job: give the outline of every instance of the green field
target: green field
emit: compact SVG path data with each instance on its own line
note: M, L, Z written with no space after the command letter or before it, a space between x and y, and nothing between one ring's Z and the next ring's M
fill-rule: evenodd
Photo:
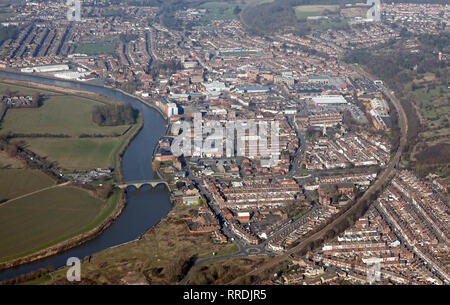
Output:
M40 156L47 157L47 159L57 163L57 165L68 170L79 170L97 168L116 168L118 158L118 154L129 138L140 125L137 124L124 135L119 137L99 138L25 138L18 138L12 141L19 144L23 143L26 147Z
M95 105L101 105L101 103L91 100L73 96L54 96L45 98L42 106L38 108L9 109L1 125L1 133L9 132L24 134L38 133L63 134L73 136L78 136L81 134L100 134L107 135L120 134L126 130L129 126L99 126L92 121L91 114Z
M114 152L116 146L121 142L120 138L107 138L89 139L67 138L47 138L43 139L39 138L27 138L25 140L27 144L26 147L39 155L47 158L52 161L56 161L58 165L67 169L89 169L99 167L103 168L110 167L115 167L112 163L112 155Z
M427 138L438 136L444 136L450 133L449 115L450 113L450 105L448 101L450 90L444 86L436 86L430 89L427 85L414 91L420 101L419 110L422 116L425 120L425 129L432 129L421 133L421 135Z
M84 54L91 55L110 54L114 54L116 51L116 47L114 44L98 42L96 43L89 43L81 45L79 45L76 47L74 52Z
M235 244L231 244L231 245L225 247L216 252L203 253L203 254L199 256L199 258L203 258L216 257L227 255L230 255L238 252L239 250L239 249ZM215 255L212 254L215 253Z
M329 29L333 29L336 30L344 28L347 26L348 26L348 22L346 19L342 19L338 21L326 20L322 20L317 23L316 22L312 23L311 24L311 28L312 28L319 31L325 31Z
M221 255L234 253L239 249L232 243L220 244L213 241L210 233L200 234L189 234L186 223L181 219L193 214L196 208L180 205L175 205L168 215L158 224L149 231L145 233L142 239L93 254L91 263L82 263L83 279L98 284L111 284L119 282L130 273L135 274L138 278L142 278L142 274L146 273L151 280L151 284L170 284L170 268L179 257L190 257L195 255L199 257L209 257L214 252ZM51 279L42 279L40 282L58 284L67 284L65 273L68 269L64 268L51 273ZM153 269L162 269L161 274L152 274Z
M50 177L38 170L26 169L0 169L0 200L5 199L12 199L19 196L30 193L43 188L48 187L54 184L54 182Z
M37 193L0 206L0 261L5 261L32 253L50 246L93 228L106 218L117 204L118 192L106 202L100 200L93 197L86 191L72 187L59 187Z
M296 16L299 18L305 18L311 16L319 16L326 10L332 11L334 12L338 10L340 6L336 5L303 5L299 6L296 6L295 9Z

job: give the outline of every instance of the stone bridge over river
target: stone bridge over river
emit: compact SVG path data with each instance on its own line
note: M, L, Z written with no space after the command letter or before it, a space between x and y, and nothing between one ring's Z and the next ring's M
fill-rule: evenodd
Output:
M150 180L130 181L123 183L118 183L114 185L122 189L125 189L131 186L133 186L137 189L141 189L140 188L145 185L149 185L153 188L157 187L158 185L163 184L170 190L170 186L169 185L166 181L159 179L148 179Z

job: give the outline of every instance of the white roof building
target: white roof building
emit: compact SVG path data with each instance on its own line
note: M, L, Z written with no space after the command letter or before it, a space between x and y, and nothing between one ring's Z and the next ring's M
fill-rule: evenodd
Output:
M21 72L27 73L38 72L52 72L63 71L67 71L69 70L69 66L65 64L60 64L62 65L54 65L40 66L23 68L22 67Z
M312 101L317 105L315 106L327 105L331 106L332 105L339 105L346 104L348 103L342 95L324 95L320 96L312 97Z

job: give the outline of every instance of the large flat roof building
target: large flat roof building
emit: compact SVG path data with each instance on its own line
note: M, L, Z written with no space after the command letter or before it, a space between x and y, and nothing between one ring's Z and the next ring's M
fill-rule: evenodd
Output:
M52 72L63 71L67 71L69 70L69 66L65 64L60 64L62 65L54 65L40 66L23 68L22 67L21 72L27 73L38 72Z
M317 105L315 106L327 106L347 104L348 103L342 95L322 95L324 96L320 96L312 97L312 101Z

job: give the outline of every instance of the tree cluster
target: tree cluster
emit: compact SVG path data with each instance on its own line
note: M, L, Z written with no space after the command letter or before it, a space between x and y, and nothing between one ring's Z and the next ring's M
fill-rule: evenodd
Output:
M118 105L103 105L95 107L92 113L92 120L97 124L101 126L113 126L134 124L138 115L138 111L131 106L127 104L120 104Z

